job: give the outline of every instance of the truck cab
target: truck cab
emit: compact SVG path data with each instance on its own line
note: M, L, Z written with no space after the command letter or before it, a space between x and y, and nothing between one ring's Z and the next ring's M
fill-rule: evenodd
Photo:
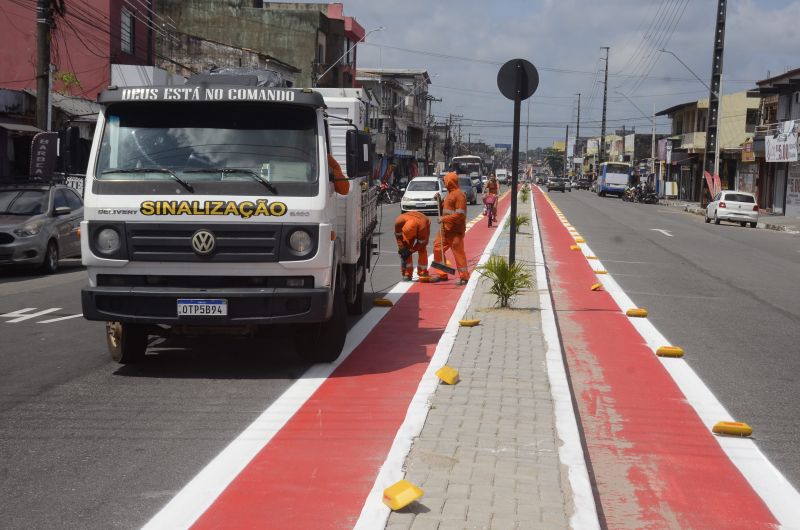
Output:
M250 335L294 328L300 354L313 361L336 360L345 342L347 313L360 313L376 218L376 192L368 187L369 142L356 123L329 123L324 97L313 90L258 87L245 77L236 85L227 76L221 85L207 79L182 87L111 87L100 95L101 111L87 171L82 246L83 262L88 271L88 286L81 291L84 318L106 322L108 347L113 358L122 363L142 361L150 335L226 332ZM346 197L337 194L329 157L332 153L331 130L336 126L347 128L337 160L351 181ZM276 323L295 326L275 328Z

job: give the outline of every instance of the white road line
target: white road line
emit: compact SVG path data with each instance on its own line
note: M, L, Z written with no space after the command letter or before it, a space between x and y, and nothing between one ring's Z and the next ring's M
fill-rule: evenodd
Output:
M577 415L572 403L572 395L567 378L565 362L562 351L545 265L542 241L533 197L531 203L531 223L533 228L536 277L536 282L539 293L540 312L546 347L546 364L556 420L556 427L561 444L558 449L560 462L567 467L569 481L573 496L574 512L569 520L572 529L599 529L600 525L593 493L577 423Z
M83 316L82 312L81 314L76 314L68 316L56 318L38 322L38 324L45 324L62 321L76 318L80 317L84 317Z
M20 310L2 315L0 317L19 317L7 321L7 323L17 323L35 318L60 310L62 308L51 308L43 310L38 312L32 313L27 313L30 311L35 311L37 308L26 308Z
M762 499L783 528L797 528L800 520L800 494L768 459L751 439L719 436L714 437L731 461L739 470L754 490ZM733 418L708 387L684 359L670 358L659 358L659 360L684 394L688 402L695 410L709 431L719 421L745 421L749 418ZM628 318L631 323L654 353L659 346L674 345L664 337L647 318ZM599 281L614 300L622 311L637 307L610 274L598 276ZM586 243L580 244L585 255L596 255ZM598 260L588 260L595 270L603 269L602 263ZM673 344L680 346L680 341Z
M670 237L674 237L668 230L660 229L651 229L651 231L656 231L661 233L666 236Z
M165 506L142 528L147 530L158 529L167 530L189 528L200 517L258 453L285 425L339 365L343 363L354 350L391 309L376 307L367 312L349 331L342 354L335 362L318 364L312 366L202 470ZM384 296L396 303L413 284L409 282L400 282Z
M454 344L459 327L459 321L467 310L479 280L479 274L473 273L463 291L424 374L412 399L403 422L398 430L386 459L382 465L372 489L367 497L358 520L353 529L362 530L381 529L385 527L391 510L382 501L384 490L404 477L404 463L414 440L422 431L430 406L430 399L440 382L434 374L447 360ZM476 265L484 263L489 257L502 230L496 230ZM509 209L501 222L505 222L510 215Z

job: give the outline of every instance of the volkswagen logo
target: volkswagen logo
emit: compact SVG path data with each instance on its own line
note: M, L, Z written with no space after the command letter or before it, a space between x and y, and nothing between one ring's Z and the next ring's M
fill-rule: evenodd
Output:
M214 234L208 230L202 229L194 233L191 240L192 247L195 253L200 256L208 256L214 251L216 243Z

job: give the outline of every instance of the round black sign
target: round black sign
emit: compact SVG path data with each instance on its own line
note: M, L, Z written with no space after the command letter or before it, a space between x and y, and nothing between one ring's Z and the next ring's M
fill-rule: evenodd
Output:
M527 99L538 89L539 79L538 72L532 63L523 59L514 59L505 63L500 69L497 76L497 84L500 91L506 98L513 100L519 97L521 101Z

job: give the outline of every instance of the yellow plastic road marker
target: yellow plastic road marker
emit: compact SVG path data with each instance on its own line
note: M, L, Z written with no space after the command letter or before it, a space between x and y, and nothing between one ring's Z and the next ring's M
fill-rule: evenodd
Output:
M595 256L586 256L586 259L591 260L596 260L599 259Z
M585 243L585 239L581 237L576 237L575 240L578 243Z
M646 309L640 308L631 308L626 311L626 315L629 317L633 317L644 318L648 316L648 313Z
M455 369L446 365L441 368L435 372L436 376L445 383L449 385L454 385L460 381L459 372Z
M430 276L422 276L420 277L419 278L419 282L424 283L430 283L431 279Z
M712 432L716 434L722 434L726 435L746 437L752 435L753 429L748 424L741 422L732 422L723 421L716 423L712 429Z
M674 346L662 346L657 349L656 354L661 357L668 357L679 358L684 356L684 351L682 348Z
M575 251L579 251L580 249L581 248L577 245L571 245L570 248L570 250Z
M598 283L596 283L591 286L591 291L602 291L602 284Z
M480 319L465 319L463 320L459 320L459 322L460 326L465 327L472 327L476 326L480 323Z
M393 511L399 510L410 504L424 495L423 489L404 479L385 489L383 493L383 503L389 507Z
M597 270L596 269L595 274L608 274L607 271L603 270Z
M372 301L374 305L380 307L392 307L394 303L390 300L386 298L376 298Z

